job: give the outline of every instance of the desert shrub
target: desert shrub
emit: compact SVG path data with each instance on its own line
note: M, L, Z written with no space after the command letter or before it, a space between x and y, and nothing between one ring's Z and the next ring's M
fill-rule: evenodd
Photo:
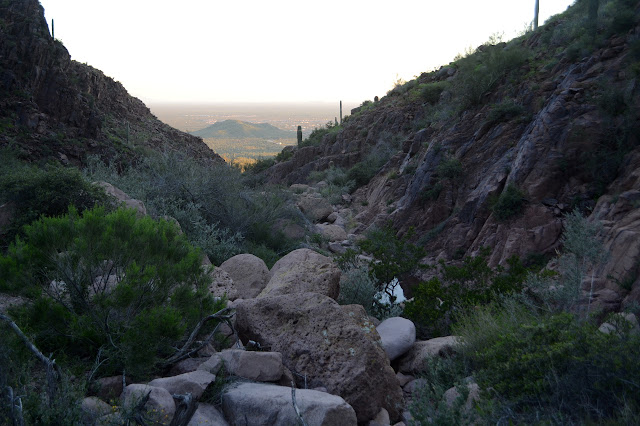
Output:
M358 267L350 267L342 273L340 280L340 292L338 302L343 305L358 304L363 306L368 315L373 315L373 305L378 288L376 280L370 276L367 266L362 266Z
M284 149L279 153L277 154L275 158L276 162L281 162L286 161L293 157L294 151L291 149Z
M465 404L469 393L465 378L469 371L460 357L443 358L437 356L424 359L424 368L420 376L425 382L425 387L418 388L408 408L413 417L416 424L423 425L429 424L446 426L453 425L472 424L477 417L474 411L465 409ZM459 397L449 407L444 398L445 392L455 386L459 393Z
M600 422L617 418L624 407L634 412L637 419L640 397L637 387L640 382L640 365L636 362L640 352L640 336L631 332L629 326L621 333L606 334L598 331L597 326L579 320L569 312L550 315L537 315L516 305L512 309L506 310L490 307L471 312L460 324L456 331L463 338L462 350L475 371L474 376L482 389L492 389L485 413L485 421L494 424L497 420L517 424L536 422L557 424Z
M525 202L525 196L523 192L513 184L508 184L492 206L493 213L499 221L505 221L521 213L523 207Z
M437 199L442 191L443 187L442 182L438 181L434 184L429 186L425 186L421 191L419 197L419 201L421 205L425 205L428 201L432 201Z
M70 205L74 205L77 209L82 210L93 207L95 204L106 203L107 197L103 190L87 181L76 168L67 168L57 165L48 165L43 168L21 162L15 158L14 154L7 150L1 150L0 155L0 204L9 203L15 207L12 220L8 227L3 230L0 239L2 246L6 247L20 232L21 228L37 219L42 215L53 216L64 214Z
M249 174L256 174L260 173L274 165L278 161L282 161L270 156L269 158L259 158L254 162L246 166L245 172Z
M91 162L86 172L94 180L104 180L112 183L133 197L144 201L149 213L157 217L168 216L174 217L192 242L202 248L215 264L219 264L230 256L246 250L249 242L266 245L276 251L281 251L281 239L263 237L273 230L273 225L278 219L288 218L298 222L300 215L289 201L290 194L280 188L275 187L250 189L243 185L243 177L240 171L226 165L203 165L178 153L164 153L148 157L140 165L132 166L118 173L113 165L106 165L98 161Z
M600 237L602 227L599 222L590 222L576 210L565 217L565 229L561 239L563 246L562 254L558 259L559 273L551 273L547 271L530 275L527 279L527 286L532 290L531 301L535 306L553 312L572 309L582 296L582 285L586 278L587 271L591 268L591 283L593 284L595 266L604 259L605 254Z
M423 101L430 104L435 104L439 102L440 97L441 93L450 85L446 82L435 82L424 84L419 86L420 92L420 96Z
M367 233L366 238L358 243L359 248L372 255L374 259L370 264L370 270L372 274L378 280L379 284L390 283L394 278L398 278L418 267L419 262L426 254L423 248L417 246L410 242L410 239L414 233L413 229L409 230L404 236L399 238L390 223L385 226L374 229Z
M465 102L466 106L473 106L481 104L485 95L509 74L520 68L528 59L528 53L526 49L516 44L505 45L501 43L496 45L487 44L478 49L475 53L457 61L458 71L455 82L456 91Z
M125 371L134 377L142 377L153 371L156 362L171 355L187 330L191 330L203 316L215 312L217 306L208 291L209 277L201 267L201 252L193 248L175 225L163 220L155 221L148 217L137 218L135 211L120 209L108 214L103 208L85 210L82 215L73 207L67 215L54 218L43 218L26 227L24 240L16 240L2 260L10 259L17 267L8 278L9 284L14 289L37 291L40 295L32 303L18 310L18 322L33 334L36 345L44 352L61 353L70 358L91 362L99 354L102 372L106 374Z
M413 291L413 300L405 304L404 315L415 323L418 332L422 337L440 335L444 335L450 332L450 328L458 319L458 314L474 307L492 303L507 295L520 293L527 275L527 271L518 258L514 256L508 259L506 268L500 267L490 268L487 263L488 250L484 250L480 255L473 257L465 257L461 266L447 265L441 261L438 267L437 276L428 281L420 283Z
M357 188L365 185L374 177L378 170L378 167L366 161L361 162L357 163L348 170L347 174L348 180L355 182L355 188Z
M436 169L439 176L445 178L453 179L458 177L463 173L462 164L459 159L451 156L447 156L441 160Z
M507 100L493 105L487 117L487 123L495 124L511 120L523 114L525 110L523 106L511 100Z

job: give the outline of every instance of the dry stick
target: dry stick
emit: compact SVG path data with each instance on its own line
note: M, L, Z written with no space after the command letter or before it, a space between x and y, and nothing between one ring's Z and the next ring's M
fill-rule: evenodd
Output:
M12 387L8 386L7 388L9 401L11 405L11 417L13 426L24 426L24 421L22 411L22 403L21 398L17 396L15 398L14 396Z
M165 366L172 364L181 360L196 352L208 342L204 343L197 349L190 351L188 349L194 341L202 327L203 327L205 323L213 319L221 319L227 322L231 327L230 319L233 315L222 315L227 311L231 310L233 308L227 307L217 312L202 319L197 325L190 335L186 342L180 350L164 362ZM213 338L213 332L209 337L209 338Z
M28 349L46 366L47 372L47 384L49 403L52 404L56 393L56 382L61 379L62 373L59 367L54 360L42 354L21 330L11 318L1 313L0 314L0 319L6 322L23 342Z
M170 426L186 426L190 421L198 406L198 403L194 397L189 393L185 394L173 394L172 396L176 402L176 411L172 421L171 420Z
M299 419L303 426L307 426L307 425L304 419L301 414L296 402L295 391L295 384L292 380L291 385L292 389L291 394L292 392L292 403L296 413Z

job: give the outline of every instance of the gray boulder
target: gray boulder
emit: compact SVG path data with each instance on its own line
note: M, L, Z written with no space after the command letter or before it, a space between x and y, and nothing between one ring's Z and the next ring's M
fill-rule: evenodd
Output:
M231 424L238 425L264 426L279 425L296 425L300 423L292 402L292 388L267 384L249 383L244 383L230 389L222 397L222 405L225 416ZM343 398L323 392L305 389L295 389L296 404L303 418L308 426L342 426L357 425L356 415L352 407L347 404Z
M269 352L247 351L239 349L228 349L220 353L227 371L232 374L252 380L263 382L271 382L278 381L283 374L282 354L275 352Z
M209 290L211 294L215 297L219 298L225 295L227 296L228 300L234 300L239 297L238 292L235 286L233 281L230 276L227 272L220 268L214 268L210 273L212 280L211 284L209 286Z
M118 204L123 205L128 208L136 209L138 216L145 216L147 212L143 202L139 200L131 198L131 197L118 188L109 183L101 181L102 182L94 182L95 185L102 187L107 194L115 198Z
M282 354L285 366L291 370L301 386L305 383L300 377L306 376L308 388L324 387L332 394L341 396L355 409L359 423L371 420L383 406L389 412L392 419L399 419L403 406L402 391L387 356L378 342L372 327L363 327L358 320L329 297L315 293L299 293L245 300L236 305L236 324L241 337L244 341L251 339Z
M237 293L236 297L245 299L257 297L267 284L270 278L270 272L263 260L251 254L240 254L230 258L221 264L219 268L228 273L233 282L233 285Z
M174 376L156 379L149 382L149 386L153 386L163 388L167 390L172 394L183 394L190 393L194 398L199 399L211 382L215 381L216 376L203 370L196 370L194 371Z
M454 352L456 346L459 338L455 336L445 336L423 341L416 342L408 352L399 359L398 371L405 374L416 375L423 371L425 358L439 356L444 357Z
M333 211L331 204L325 199L320 197L306 196L302 196L297 204L301 211L313 222L319 222L327 218Z
M414 323L407 319L399 317L393 317L385 320L376 327L381 339L382 345L390 360L393 360L404 354L411 349L416 340L416 331Z
M340 270L329 257L324 256L310 249L298 249L291 252L276 262L271 271L272 278L258 297L273 296L294 293L312 292L319 293L337 299L339 292Z
M228 426L228 423L220 412L212 405L204 403L199 403L198 407L192 417L187 426Z
M122 405L126 408L131 408L138 405L149 393L149 398L144 407L150 419L160 424L166 425L170 424L175 414L176 407L172 396L170 392L163 388L140 384L132 384L125 387L121 397Z
M316 230L322 237L326 239L330 242L335 242L342 241L347 239L347 235L344 229L338 225L330 224L316 224Z

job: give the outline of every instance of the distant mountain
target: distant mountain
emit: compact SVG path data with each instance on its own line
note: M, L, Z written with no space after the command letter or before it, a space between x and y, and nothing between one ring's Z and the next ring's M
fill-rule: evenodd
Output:
M217 122L203 129L190 133L193 135L205 138L217 138L238 139L253 138L276 139L285 139L296 138L296 132L292 131L286 131L278 128L267 123L253 123L236 120L224 120L226 121Z

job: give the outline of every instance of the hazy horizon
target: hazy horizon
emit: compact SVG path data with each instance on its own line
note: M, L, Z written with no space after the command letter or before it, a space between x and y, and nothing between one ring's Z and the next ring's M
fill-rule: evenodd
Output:
M392 2L349 1L327 0L321 4L288 0L232 2L213 2L205 0L186 0L178 5L170 0L92 0L41 0L48 24L55 18L55 37L63 42L74 60L87 63L123 84L130 93L148 103L194 103L337 102L341 100L358 104L365 100L384 96L398 78L407 80L451 62L456 55L487 41L491 35L503 33L505 41L523 32L533 19L535 0L461 0L435 3L418 0L399 0ZM540 23L567 8L574 0L543 0L540 4Z

